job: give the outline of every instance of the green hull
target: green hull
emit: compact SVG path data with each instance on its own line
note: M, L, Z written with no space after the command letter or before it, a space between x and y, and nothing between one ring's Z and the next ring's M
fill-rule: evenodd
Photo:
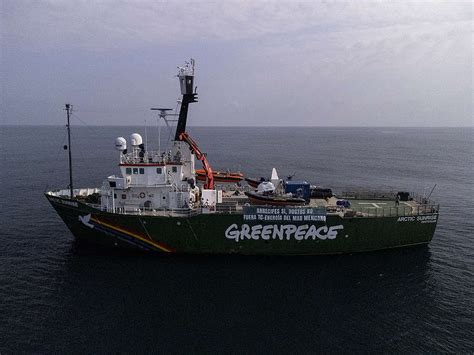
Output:
M304 255L317 255L362 252L417 245L429 243L434 235L438 217L438 212L412 216L368 217L342 217L338 215L328 215L325 221L313 222L292 222L293 227L285 229L285 222L264 222L252 229L257 224L244 221L243 214L199 214L188 217L171 217L136 215L114 214L98 210L78 201L65 198L45 195L75 237L79 240L107 247L137 249L162 253L217 254Z

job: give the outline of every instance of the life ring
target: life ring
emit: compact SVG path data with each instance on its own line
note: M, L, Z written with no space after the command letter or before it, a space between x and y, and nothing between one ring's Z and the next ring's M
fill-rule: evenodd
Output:
M142 191L139 195L140 198L145 198L145 193L143 192Z

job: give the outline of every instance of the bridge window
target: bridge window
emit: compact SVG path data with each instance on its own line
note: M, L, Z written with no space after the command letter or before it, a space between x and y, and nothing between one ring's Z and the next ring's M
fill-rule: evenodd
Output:
M144 172L144 168L140 168L139 171L140 174L144 174L145 170Z
M127 175L131 175L132 173L132 169L130 168L126 168L126 173Z
M175 166L172 167L172 172L175 173L177 172L177 167Z
M162 169L163 168L159 167L157 168L156 169L156 173L158 174L162 174Z
M133 168L133 174L138 174L138 168Z

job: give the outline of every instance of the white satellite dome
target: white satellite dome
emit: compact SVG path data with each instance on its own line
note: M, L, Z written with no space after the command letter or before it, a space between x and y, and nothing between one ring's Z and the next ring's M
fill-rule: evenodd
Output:
M117 137L115 141L115 148L120 151L123 151L127 149L127 143L125 138L123 137Z
M142 144L142 137L141 135L137 133L132 133L130 137L131 145L134 146L140 146L138 145Z

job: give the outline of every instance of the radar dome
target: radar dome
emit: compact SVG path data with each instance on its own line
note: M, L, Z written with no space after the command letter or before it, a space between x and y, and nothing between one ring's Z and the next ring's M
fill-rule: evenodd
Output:
M130 137L132 147L133 146L140 146L138 145L142 144L142 139L141 135L137 133L132 133Z
M126 150L127 146L126 139L122 137L117 137L115 141L115 148L120 151L122 151Z

